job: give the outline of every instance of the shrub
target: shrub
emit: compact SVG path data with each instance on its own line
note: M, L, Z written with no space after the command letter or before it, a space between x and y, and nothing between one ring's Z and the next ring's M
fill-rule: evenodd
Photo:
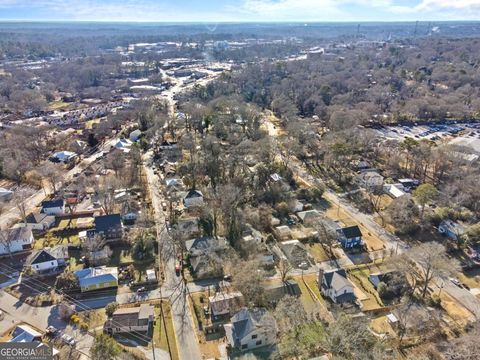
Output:
M109 317L111 317L113 314L118 308L118 303L116 302L110 302L105 308L106 315Z

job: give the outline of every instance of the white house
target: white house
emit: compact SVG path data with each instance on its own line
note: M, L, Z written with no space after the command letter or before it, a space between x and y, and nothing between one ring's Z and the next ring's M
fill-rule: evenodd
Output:
M26 218L26 222L28 227L29 227L33 230L40 231L44 231L48 229L54 225L55 223L55 216L46 214L47 213L30 213Z
M57 258L52 255L47 249L43 249L34 252L28 257L25 263L25 266L28 267L35 272L39 273L43 273L56 270L60 264Z
M53 200L43 201L41 205L42 206L41 213L45 213L44 214L57 216L65 213L65 201L62 199L55 199Z
M335 269L337 270L324 271L320 271L319 275L319 279L320 288L322 295L328 297L335 303L340 304L350 302L355 302L356 298L354 292L354 288L352 284L347 278L346 273L344 269Z
M130 151L132 145L132 141L131 141L128 139L118 139L114 145L115 148L122 151L127 153L128 152Z
M402 184L398 183L400 184L388 184L384 185L384 191L390 196L395 199L405 195L406 193L404 188Z
M185 207L190 208L188 207L202 206L203 204L203 194L198 190L193 189L188 192L183 201L185 206Z
M77 154L73 152L69 151L61 151L53 154L53 159L59 162L68 163L74 160L77 156Z
M243 308L231 318L231 323L224 325L224 327L228 344L232 349L243 351L251 350L265 346L270 346L276 344L277 334L277 326L274 318L265 308L255 308L251 309Z
M31 249L34 239L31 228L26 227L17 228L6 230L0 230L0 237L3 241L0 241L0 255L3 255L11 253L18 252Z

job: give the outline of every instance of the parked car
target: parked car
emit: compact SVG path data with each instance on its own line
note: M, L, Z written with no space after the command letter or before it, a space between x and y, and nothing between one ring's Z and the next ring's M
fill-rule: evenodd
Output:
M63 334L61 337L62 342L71 346L75 346L76 344L76 343L75 339L71 336L67 334Z
M138 288L136 292L138 293L142 293L146 291L146 287L142 286L143 287Z
M180 275L181 267L180 263L177 261L175 265L175 272L178 277Z

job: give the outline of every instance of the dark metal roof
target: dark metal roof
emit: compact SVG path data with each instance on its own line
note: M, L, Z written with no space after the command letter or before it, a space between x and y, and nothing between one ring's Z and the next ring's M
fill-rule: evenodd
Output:
M96 232L103 232L116 228L121 227L121 218L120 214L109 214L111 215L98 216L94 218L95 228Z
M33 265L56 260L57 259L48 252L49 251L44 250L40 250L31 254L26 261L27 265Z
M64 204L64 200L62 199L55 199L53 200L43 201L41 205L42 205L42 208L47 208L62 207Z
M359 237L363 236L362 235L360 228L356 225L354 226L352 226L340 229L340 230L347 239Z

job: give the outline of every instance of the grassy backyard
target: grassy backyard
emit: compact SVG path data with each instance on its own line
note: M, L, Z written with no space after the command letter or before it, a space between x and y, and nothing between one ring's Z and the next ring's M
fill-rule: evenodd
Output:
M378 294L373 285L369 280L370 273L378 272L381 269L376 266L372 267L373 268L363 267L356 268L348 271L349 278L363 295L363 296L359 298L363 305L362 310L370 310L380 308L384 306ZM358 298L359 294L356 294Z
M310 254L314 258L317 263L326 261L330 259L324 249L322 245L318 243L307 243L306 246L307 249Z

